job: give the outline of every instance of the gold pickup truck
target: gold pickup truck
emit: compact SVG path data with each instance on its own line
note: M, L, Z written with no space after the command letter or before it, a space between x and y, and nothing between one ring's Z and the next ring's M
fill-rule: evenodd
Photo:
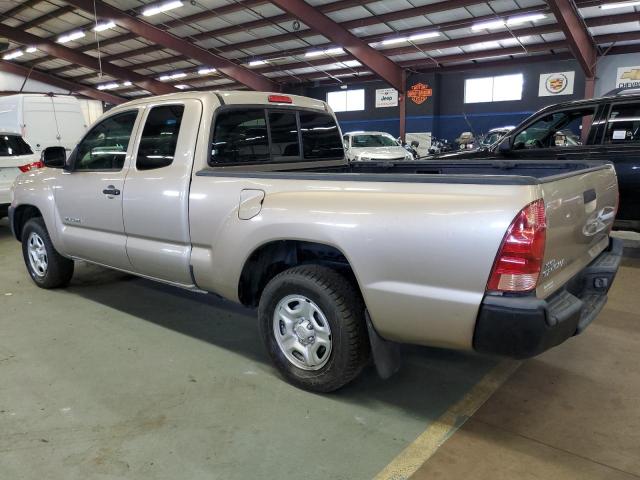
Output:
M398 342L477 351L522 358L535 355L582 331L601 310L620 262L622 244L608 237L616 214L618 192L615 173L610 163L520 161L346 162L337 119L325 102L299 96L253 92L187 92L132 101L110 110L92 127L67 158L63 148L51 147L42 154L46 168L22 174L16 181L9 213L12 230L22 244L26 267L33 281L42 288L62 287L71 280L75 260L83 260L191 290L210 292L258 309L262 337L273 362L288 380L304 389L326 392L339 388L355 378L372 357L381 375L388 376L398 367Z

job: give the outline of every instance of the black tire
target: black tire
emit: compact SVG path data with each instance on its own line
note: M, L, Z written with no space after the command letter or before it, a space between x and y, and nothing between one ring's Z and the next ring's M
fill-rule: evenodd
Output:
M73 275L74 269L74 261L64 257L55 250L43 220L40 216L27 221L23 228L21 237L23 256L27 269L33 281L40 287L46 289L60 288L68 285ZM28 243L32 233L37 235L42 241L46 252L47 262L47 266L46 270L43 274L36 271L31 264L29 256Z
M360 294L351 282L334 270L320 265L301 265L287 270L274 277L266 286L261 296L258 310L261 335L270 356L275 365L288 381L299 388L316 392L329 392L339 389L357 377L368 362L370 354L370 349L364 313L365 308ZM331 332L331 350L328 359L322 367L316 370L306 370L298 367L287 358L278 344L274 330L274 315L279 302L289 295L302 295L318 306L328 322Z

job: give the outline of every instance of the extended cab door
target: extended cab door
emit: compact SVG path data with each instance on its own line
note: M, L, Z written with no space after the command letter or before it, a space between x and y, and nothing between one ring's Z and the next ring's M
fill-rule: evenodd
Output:
M122 194L127 169L133 148L132 135L135 130L138 108L114 114L97 123L80 142L70 156L71 170L60 175L59 182L54 191L58 216L57 220L61 234L63 252L71 256L130 271L131 266L126 253L126 241L122 213Z
M190 266L191 245L188 212L189 189L193 159L203 106L199 100L187 99L172 103L148 104L145 109L136 148L125 183L123 209L125 230L127 235L127 252L136 273L184 285L192 285Z
M589 141L587 137L590 133L592 123L600 116L600 109L595 105L582 105L545 113L535 118L511 134L512 142L512 149L505 155L510 158L526 160L546 159L569 160L588 160L595 147Z

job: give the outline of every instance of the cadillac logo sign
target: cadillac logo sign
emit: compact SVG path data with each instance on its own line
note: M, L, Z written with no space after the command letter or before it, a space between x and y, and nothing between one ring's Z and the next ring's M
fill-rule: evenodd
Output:
M552 94L556 94L560 93L566 89L568 84L568 79L564 74L561 73L557 74L548 76L545 83L545 87L548 92Z
M539 84L539 96L548 96L569 95L573 94L574 90L575 71L568 71L564 72L546 73L540 75Z
M417 83L410 88L407 95L414 103L419 105L423 103L433 94L432 90L429 86L422 83Z

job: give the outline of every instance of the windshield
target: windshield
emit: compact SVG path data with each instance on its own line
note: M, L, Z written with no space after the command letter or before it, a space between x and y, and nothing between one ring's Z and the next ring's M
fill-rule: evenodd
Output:
M352 148L377 147L386 147L399 146L396 140L389 136L384 135L368 134L364 134L360 135L352 135Z
M26 155L33 154L32 150L26 142L20 136L16 135L0 135L0 157L12 156L21 155Z

